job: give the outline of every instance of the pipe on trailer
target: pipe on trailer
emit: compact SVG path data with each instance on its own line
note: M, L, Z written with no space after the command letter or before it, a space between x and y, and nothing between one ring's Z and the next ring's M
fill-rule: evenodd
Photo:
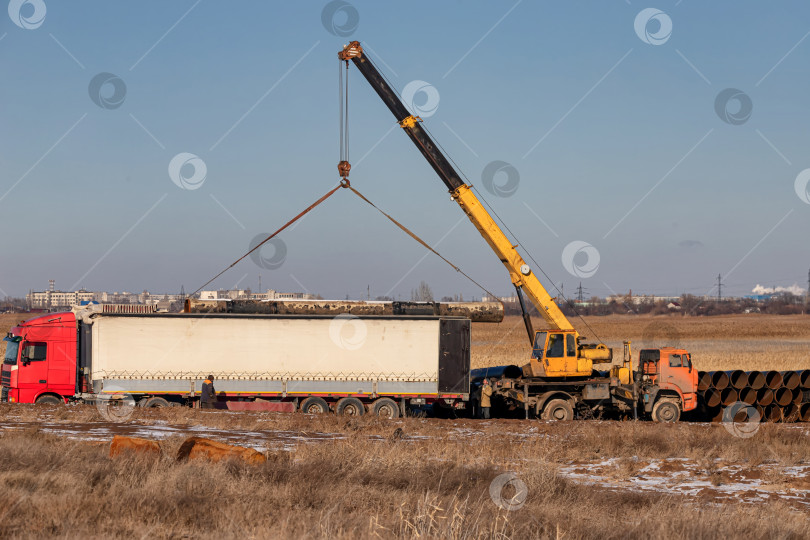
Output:
M733 388L740 390L746 386L748 382L748 376L744 371L740 370L731 370L725 372L729 378L730 383Z
M783 385L787 388L791 390L798 388L800 384L800 377L798 373L794 371L782 371L781 374L783 378Z
M754 405L757 400L757 391L749 387L745 387L739 391L739 400L749 405Z
M766 421L771 422L780 422L782 419L782 409L777 405L771 405L765 408L765 417Z
M776 402L780 407L784 407L792 403L793 399L793 395L792 391L785 387L781 387L776 390L774 394L774 398Z
M777 371L767 371L765 374L766 382L766 386L771 389L775 390L782 386L783 379L781 373Z
M722 405L726 406L730 405L738 400L738 393L735 389L731 388L726 388L721 391L721 399Z
M712 377L712 385L715 389L720 390L727 388L729 383L729 379L725 372L721 371L713 371L715 372L710 372Z
M706 406L714 408L714 407L718 407L721 403L721 393L715 389L711 388L706 390L703 395Z
M698 371L698 390L704 391L710 388L712 384L712 378L709 372L702 371Z
M754 390L759 390L765 386L765 377L763 373L759 371L752 371L748 373L748 385Z
M773 390L767 388L763 388L758 391L757 396L757 403L762 406L768 406L772 404L774 399L774 395Z

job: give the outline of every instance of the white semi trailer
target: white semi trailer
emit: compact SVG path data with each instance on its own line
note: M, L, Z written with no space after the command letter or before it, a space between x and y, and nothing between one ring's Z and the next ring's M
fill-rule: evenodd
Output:
M13 365L4 365L4 398L18 402L94 401L120 397L131 398L142 406L193 405L199 400L202 382L209 375L214 375L219 409L300 411L311 413L334 411L341 414L374 414L393 418L404 413L408 407L437 403L445 407L462 408L469 397L470 353L470 320L458 317L410 316L359 317L351 315L326 316L203 314L129 314L100 312L98 306L31 319L12 329L7 339L16 340L19 357Z

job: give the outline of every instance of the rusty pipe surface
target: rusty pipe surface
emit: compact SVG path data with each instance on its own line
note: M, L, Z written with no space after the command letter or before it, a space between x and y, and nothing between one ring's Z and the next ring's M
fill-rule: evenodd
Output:
M757 396L757 403L762 406L767 406L773 404L774 395L773 390L767 388L763 388L758 391Z
M725 372L729 379L730 383L732 387L739 390L743 388L747 385L748 381L748 377L744 371L740 370L730 370Z
M797 388L793 390L792 391L792 403L798 405L800 405L803 401L803 396L804 392L801 388Z
M722 405L726 406L730 405L738 400L738 393L735 389L731 388L726 388L721 391L721 399Z
M782 371L781 374L783 378L783 385L787 388L791 390L798 388L800 384L800 378L799 374L795 371Z
M710 373L703 371L698 371L698 390L704 391L710 388L712 384L712 378Z
M771 422L780 422L783 416L782 409L777 405L771 405L765 408L765 417L766 421Z
M765 411L765 407L762 406L758 404L755 407L759 416L761 422L764 422L766 413Z
M802 370L799 372L800 380L800 386L806 389L810 388L810 370Z
M721 395L719 390L712 388L706 390L703 394L704 399L704 403L709 407L718 407L721 403Z
M765 386L765 377L763 373L759 371L752 371L748 373L748 386L755 390L759 390Z
M729 379L725 372L721 371L713 371L715 372L710 372L712 377L712 386L718 390L722 390L726 388L729 384Z
M739 400L749 405L754 405L757 400L757 391L749 387L745 387L739 391Z
M710 419L711 422L722 422L723 420L724 411L723 408L717 408L719 409L713 411L709 411Z
M784 407L790 404L793 400L793 396L792 391L785 387L779 387L774 393L774 398L776 402L779 406Z
M787 423L792 423L800 421L800 407L795 404L791 404L785 408L783 412L784 416L783 421Z
M765 374L766 382L766 386L771 389L774 390L778 389L782 384L783 379L781 373L777 371L767 371Z

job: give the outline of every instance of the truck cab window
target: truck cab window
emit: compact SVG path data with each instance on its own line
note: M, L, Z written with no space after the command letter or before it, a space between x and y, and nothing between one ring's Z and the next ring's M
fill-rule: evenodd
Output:
M19 348L19 341L5 337L4 341L6 341L6 348L3 363L7 365L17 365L17 360Z
M47 343L26 343L23 349L22 358L23 363L43 361L46 360L47 354Z
M669 357L669 366L674 368L679 367L677 368L682 367L681 355L679 354L671 354Z
M547 332L537 332L535 336L534 346L533 344L532 358L542 358L546 340Z
M548 347L545 356L555 358L563 357L564 345L563 334L550 334L548 342Z
M691 355L689 354L684 354L683 356L682 354L683 367L691 368L692 366L691 359Z
M567 352L567 356L572 357L576 357L576 345L575 338L573 334L568 334L566 337Z

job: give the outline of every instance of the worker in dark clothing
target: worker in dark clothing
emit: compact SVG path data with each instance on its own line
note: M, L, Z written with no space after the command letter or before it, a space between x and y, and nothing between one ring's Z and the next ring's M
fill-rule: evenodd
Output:
M201 409L213 409L216 401L216 395L213 383L214 378L213 375L209 375L202 385L200 404Z

